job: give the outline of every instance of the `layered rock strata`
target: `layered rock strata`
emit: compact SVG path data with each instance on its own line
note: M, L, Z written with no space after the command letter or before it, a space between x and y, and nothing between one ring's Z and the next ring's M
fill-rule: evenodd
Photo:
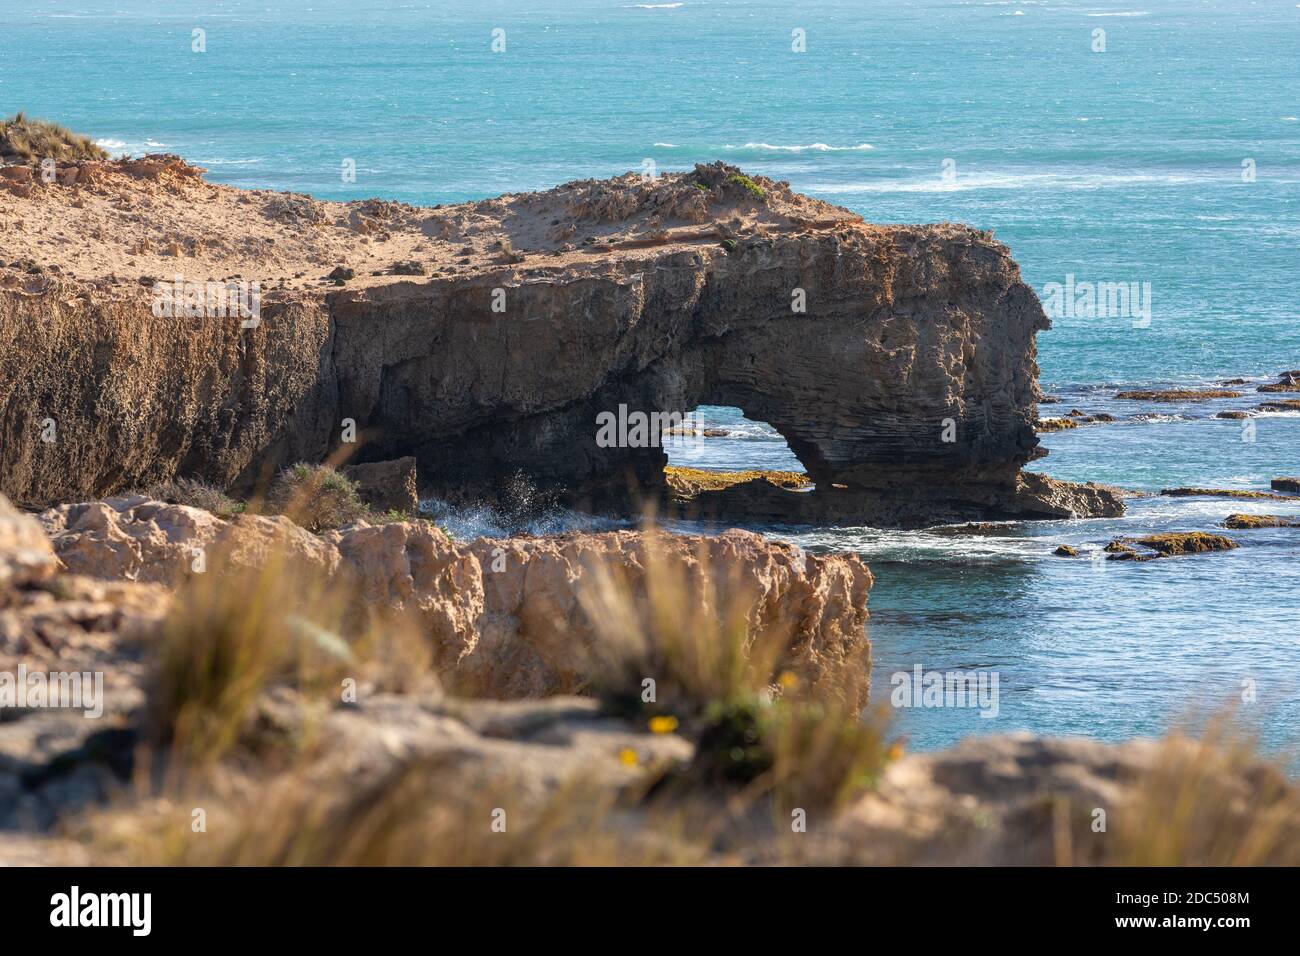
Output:
M1007 250L989 234L957 225L879 227L774 182L719 164L645 180L633 175L430 210L376 201L342 204L213 186L173 157L75 164L53 184L35 183L27 195L0 193L0 221L11 264L0 273L0 490L27 506L98 497L184 474L237 490L251 490L294 461L373 461L414 455L426 490L444 497L491 498L516 473L576 505L625 512L671 495L660 432L700 404L733 405L781 432L817 488L772 505L796 520L923 521L930 517L1054 517L1021 488L1020 468L1037 454L1035 333L1050 324ZM202 283L261 283L256 320L214 317ZM1073 497L1071 515L1095 514L1096 494Z

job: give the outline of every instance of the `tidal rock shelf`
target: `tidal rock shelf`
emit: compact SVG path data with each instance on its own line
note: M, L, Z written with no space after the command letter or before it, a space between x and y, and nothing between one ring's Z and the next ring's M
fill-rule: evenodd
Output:
M388 202L327 203L304 196L215 186L174 156L66 164L53 183L0 193L0 224L9 263L0 272L0 490L27 508L97 498L185 475L246 492L294 461L417 459L423 492L449 499L490 500L517 473L573 506L629 514L650 502L737 518L751 509L782 520L892 524L1116 514L1124 507L1113 495L1021 475L1021 467L1038 456L1036 334L1050 324L1007 249L984 232L952 224L880 227L772 181L718 163L647 180L633 174L452 206L421 208ZM684 501L669 487L661 442L599 441L599 416L617 412L688 413L701 404L731 405L779 430L816 487L806 494L739 488ZM185 302L191 284L259 282L258 321L157 313L160 281Z

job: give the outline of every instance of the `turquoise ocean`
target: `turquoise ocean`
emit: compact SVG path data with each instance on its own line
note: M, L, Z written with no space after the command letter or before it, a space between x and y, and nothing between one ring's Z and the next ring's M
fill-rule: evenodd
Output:
M1268 0L1025 0L825 0L796 4L769 0L455 2L0 0L0 109L60 120L118 153L173 152L209 169L212 181L344 199L378 196L423 204L452 202L640 169L647 158L665 172L720 158L888 224L953 220L995 231L1040 294L1050 282L1149 282L1151 318L1064 316L1038 338L1043 388L1063 400L1043 413L1112 412L1122 421L1045 436L1051 455L1032 466L1059 478L1104 481L1150 492L1177 485L1267 489L1270 477L1300 474L1300 413L1270 413L1249 419L1254 431L1213 414L1279 395L1159 407L1113 398L1119 387L1202 385L1238 377L1261 383L1300 365L1300 3ZM1234 701L1272 749L1300 740L1300 531L1233 532L1243 546L1229 553L1137 564L1093 562L1091 552L1115 536L1153 530L1213 530L1230 511L1300 515L1297 502L1154 498L1133 500L1125 519L1006 525L992 534L759 528L810 548L860 552L878 578L871 600L876 692L884 700L896 671L993 669L1001 679L998 717L958 708L898 710L895 726L915 750L941 747L970 734L1023 730L1115 740L1150 734ZM799 467L778 434L731 409L701 408L700 417L733 433L672 449L674 462L714 468ZM446 518L461 533L494 530L493 514L472 511ZM584 523L577 515L554 514L538 531ZM1084 548L1081 560L1052 557L1060 542ZM342 182L343 160L356 160L357 182Z

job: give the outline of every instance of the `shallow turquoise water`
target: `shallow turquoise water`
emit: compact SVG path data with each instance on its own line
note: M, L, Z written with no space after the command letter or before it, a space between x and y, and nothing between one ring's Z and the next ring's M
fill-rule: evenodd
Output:
M1010 246L1031 286L1076 279L1151 283L1150 327L1136 328L1130 318L1061 318L1039 340L1044 386L1074 408L1154 417L1047 436L1051 456L1034 466L1057 476L1154 490L1171 485L1265 486L1271 476L1300 473L1300 416L1257 418L1255 442L1243 442L1240 424L1207 416L1248 402L1157 409L1113 401L1113 385L1204 382L1300 367L1300 329L1294 279L1300 256L1300 6L1292 2L829 2L688 2L660 5L601 0L411 3L329 0L301 4L49 0L0 4L0 103L64 121L123 151L169 150L209 167L214 181L348 198L376 195L423 203L446 202L638 169L647 157L665 171L720 157L885 222L955 220L990 229ZM1000 716L989 720L952 708L900 712L898 726L922 750L970 733L1021 729L1116 739L1159 732L1186 710L1238 696L1242 679L1257 681L1259 704L1251 708L1272 746L1300 738L1300 580L1295 533L1247 532L1234 553L1130 566L1050 558L1057 542L1093 545L1140 529L1211 528L1230 511L1296 512L1297 504L1139 499L1125 520L1012 526L990 538L846 529L788 534L808 546L861 550L879 578L872 599L877 684L897 670L992 667L1002 674ZM758 429L673 456L716 467L791 467L782 442ZM192 29L206 29L207 53L190 52ZM794 28L806 30L807 53L790 52ZM341 182L343 159L357 161L357 183ZM492 29L506 30L506 52L490 52ZM1106 52L1091 52L1095 29L1106 30ZM1242 160L1254 160L1257 179L1243 182Z

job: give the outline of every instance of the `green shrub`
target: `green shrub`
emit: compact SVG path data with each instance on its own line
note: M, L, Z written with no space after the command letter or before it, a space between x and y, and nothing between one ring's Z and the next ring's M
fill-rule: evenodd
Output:
M272 510L285 515L306 529L318 533L339 528L369 515L369 510L361 500L357 483L347 478L330 466L298 463L281 472L272 487L269 500Z
M771 770L774 756L768 742L772 719L771 707L755 695L741 700L721 700L713 702L706 711L698 737L696 753L691 768L691 776L713 783L749 784Z
M739 186L747 191L761 201L765 201L766 197L765 191L749 177L741 174L733 174L726 179L728 183Z

